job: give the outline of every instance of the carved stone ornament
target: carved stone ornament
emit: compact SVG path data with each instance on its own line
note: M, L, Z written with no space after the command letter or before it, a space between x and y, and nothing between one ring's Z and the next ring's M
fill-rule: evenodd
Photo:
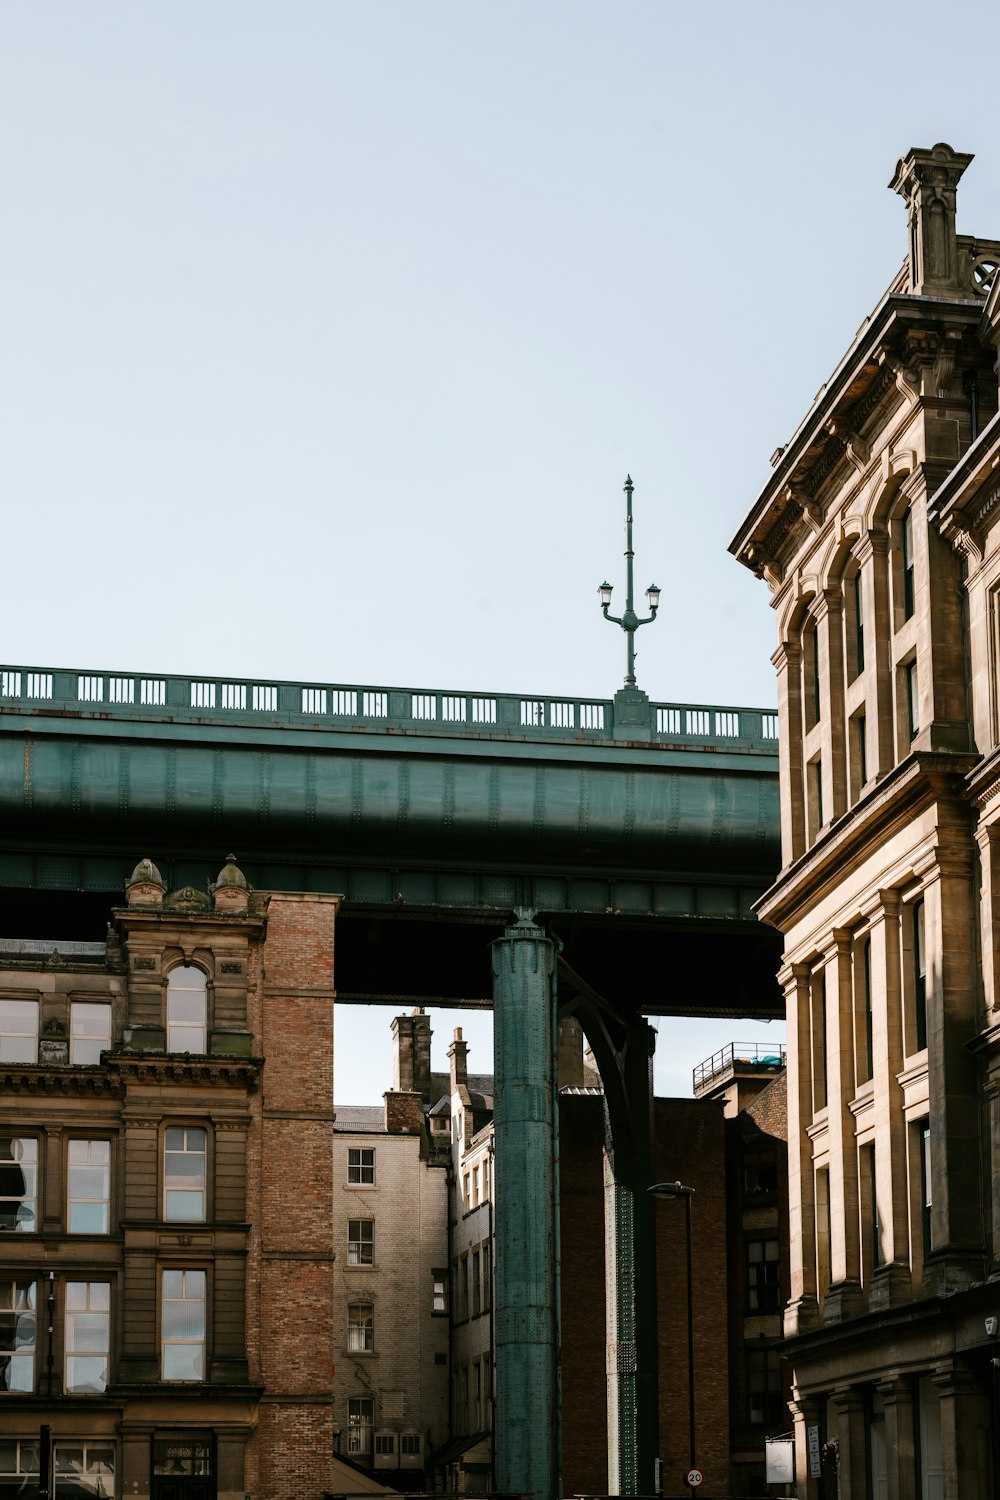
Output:
M219 965L219 972L223 975L230 975L239 976L243 974L243 965L242 961L236 960L222 960Z
M171 908L192 911L209 911L211 903L207 894L200 892L189 885L169 894L165 904Z
M151 956L137 956L133 958L132 966L134 971L155 971L156 967L156 959Z

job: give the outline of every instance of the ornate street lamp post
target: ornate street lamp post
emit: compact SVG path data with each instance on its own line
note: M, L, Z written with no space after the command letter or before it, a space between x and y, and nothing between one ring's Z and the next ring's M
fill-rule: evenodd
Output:
M632 500L634 485L628 475L624 487L626 502L626 537L627 587L626 607L622 618L609 615L613 585L605 581L598 590L604 617L612 623L618 624L627 634L627 671L624 681L625 689L636 688L634 635L636 630L646 623L650 623L656 618L661 590L654 583L645 591L651 613L643 619L635 614L633 590Z

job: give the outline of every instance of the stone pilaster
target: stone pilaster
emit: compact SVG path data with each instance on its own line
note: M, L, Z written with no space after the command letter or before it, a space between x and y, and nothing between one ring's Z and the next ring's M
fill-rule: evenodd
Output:
M874 1268L868 1306L873 1308L893 1305L910 1297L909 1216L906 1127L897 1077L902 1070L904 1053L900 969L900 904L897 892L879 891L879 905L873 915L870 929L873 985L873 1098L875 1133L875 1186L881 1235L881 1258Z
M864 691L868 720L868 775L870 779L888 771L895 762L895 740L891 683L891 607L889 586L888 537L884 532L868 532L855 547L855 554L863 571L864 604L866 612L866 646L864 680Z
M782 862L786 866L805 851L805 799L803 782L801 648L798 642L787 641L782 643L771 659L778 672L779 738L778 742Z
M990 1420L989 1399L985 1391L979 1388L971 1372L950 1361L938 1367L932 1376L940 1397L941 1445L943 1476L943 1500L966 1500L972 1496L989 1495L989 1456L979 1438L980 1433L989 1431Z
M861 1311L857 1155L854 1145L854 1121L847 1104L854 1094L854 1062L852 952L851 933L842 929L833 932L834 945L826 957L828 1114L830 1217L830 1285L823 1303L823 1323L839 1322Z
M845 741L846 727L844 701L843 623L844 605L842 588L827 588L815 603L816 637L821 661L825 667L820 680L822 760L825 785L823 791L824 822L831 821L846 812L849 798Z
M969 847L939 848L934 866L925 877L924 890L927 969L927 1047L930 1108L931 1210L931 1252L925 1271L925 1289L941 1294L961 1287L982 1275L984 1263L979 1137L981 1117L977 1061L967 1046L976 1033L975 997L977 986Z
M792 965L778 975L786 996L787 1037L789 1218L790 1222L790 1299L785 1315L785 1334L791 1336L817 1325L815 1189L811 1141L807 1132L812 1119L810 971L807 965Z
M808 1435L810 1427L820 1427L820 1413L819 1404L815 1399L794 1395L788 1406L793 1422L796 1480L795 1484L798 1500L821 1500L820 1477L810 1473Z
M838 1481L837 1500L869 1500L865 1406L862 1392L852 1387L840 1387L832 1393L831 1403L836 1427Z
M916 1454L914 1408L914 1388L911 1380L893 1374L878 1383L877 1388L884 1408L887 1467L887 1500L910 1500L918 1489L915 1467Z

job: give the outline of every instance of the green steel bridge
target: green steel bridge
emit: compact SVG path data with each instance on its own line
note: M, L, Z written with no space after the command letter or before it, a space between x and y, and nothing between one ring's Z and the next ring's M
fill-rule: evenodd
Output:
M650 1117L653 1034L646 1015L780 1016L779 938L757 923L752 906L779 869L776 715L767 710L652 702L635 687L598 699L10 666L0 670L0 936L98 939L137 859L151 856L170 887L205 886L230 850L258 889L340 891L336 966L337 1002L495 1006L497 1482L500 1489L547 1499L558 1492L557 1421L538 1422L537 1411L557 1412L555 1024L557 1014L577 1015L602 1068L615 1184L612 1216L617 1317L614 1463L621 1494L652 1493L657 1409Z

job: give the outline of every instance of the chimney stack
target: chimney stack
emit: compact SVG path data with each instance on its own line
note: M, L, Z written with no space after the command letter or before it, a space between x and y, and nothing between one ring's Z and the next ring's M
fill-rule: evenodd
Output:
M456 1027L447 1054L450 1066L450 1086L453 1093L458 1086L467 1086L467 1060L468 1044L463 1040L462 1027Z
M948 144L940 143L929 149L913 148L898 162L894 176L888 186L903 197L908 207L909 225L909 293L920 296L972 297L969 288L961 282L956 227L956 191L959 180L973 158L971 154L955 152Z
M431 1080L431 1041L432 1035L430 1019L422 1007L416 1007L411 1015L396 1016L391 1022L393 1039L393 1092L415 1092L427 1103L433 1102L429 1099Z

